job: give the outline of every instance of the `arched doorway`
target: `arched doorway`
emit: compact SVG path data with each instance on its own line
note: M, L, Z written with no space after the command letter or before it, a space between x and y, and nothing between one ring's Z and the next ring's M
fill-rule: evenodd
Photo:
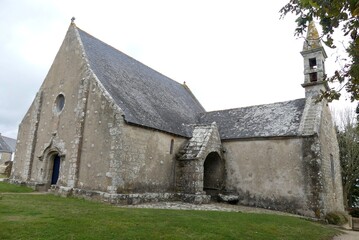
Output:
M209 153L204 162L204 168L203 185L203 189L208 195L215 196L224 188L224 179L225 171L224 164L221 158L217 152L213 152Z
M60 160L61 160L59 155L58 154L54 154L52 157L53 161L51 162L53 163L52 166L53 166L51 172L51 185L56 185L59 177L60 167Z

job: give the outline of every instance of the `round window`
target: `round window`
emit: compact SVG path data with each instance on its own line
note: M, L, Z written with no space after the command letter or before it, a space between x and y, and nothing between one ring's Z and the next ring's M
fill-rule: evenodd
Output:
M61 112L63 110L65 102L65 98L63 94L59 94L56 99L55 102L55 109L57 113Z

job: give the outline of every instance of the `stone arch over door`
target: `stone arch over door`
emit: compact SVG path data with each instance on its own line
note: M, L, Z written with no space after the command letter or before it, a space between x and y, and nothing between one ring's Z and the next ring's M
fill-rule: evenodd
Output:
M220 155L216 152L210 152L205 159L203 165L203 190L207 195L216 196L224 189L225 169L225 165L223 160Z
M45 190L50 188L52 184L53 185L58 185L58 182L61 181L61 175L62 169L64 164L65 156L58 148L50 148L52 147L45 149L44 154L40 157L40 161L43 161L43 167L41 170L43 182L45 186Z

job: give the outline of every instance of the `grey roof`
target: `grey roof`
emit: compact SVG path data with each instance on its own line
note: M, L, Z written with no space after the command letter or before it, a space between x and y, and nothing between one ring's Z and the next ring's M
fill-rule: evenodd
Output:
M286 136L295 136L299 135L299 127L306 100L304 98L295 100L270 104L239 108L205 113L200 115L200 123L207 124L214 122L216 122L218 126L221 139L235 139L259 137Z
M0 152L15 152L16 145L16 141L17 140L10 138L0 135Z
M190 137L192 133L190 128L186 125L195 123L199 113L205 112L205 110L186 86L178 83L121 52L81 30L77 28L87 57L92 70L119 107L124 111L124 117L126 122L148 127L175 134Z

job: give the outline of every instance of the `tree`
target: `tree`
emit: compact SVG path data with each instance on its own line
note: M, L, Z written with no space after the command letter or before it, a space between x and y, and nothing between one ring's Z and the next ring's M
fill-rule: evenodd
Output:
M295 35L300 36L305 32L310 21L314 19L318 19L323 31L321 38L326 45L331 48L335 48L333 36L334 31L341 28L343 39L346 35L346 40L344 44L348 55L348 59L342 59L345 63L341 69L337 69L333 76L327 77L326 75L324 80L332 83L338 81L342 86L338 88L332 88L327 91L323 91L320 97L321 99L325 98L330 101L339 99L341 90L344 89L350 94L350 101L359 100L359 38L358 34L359 20L359 0L290 0L280 11L282 18L289 13L294 13L299 17L296 19L297 27L295 30Z
M339 146L340 158L340 162L342 170L342 177L343 191L344 203L346 207L353 207L359 205L359 130L356 125L355 119L355 115L351 109L345 109L339 118L337 118L341 121L336 123L338 131L337 137Z

